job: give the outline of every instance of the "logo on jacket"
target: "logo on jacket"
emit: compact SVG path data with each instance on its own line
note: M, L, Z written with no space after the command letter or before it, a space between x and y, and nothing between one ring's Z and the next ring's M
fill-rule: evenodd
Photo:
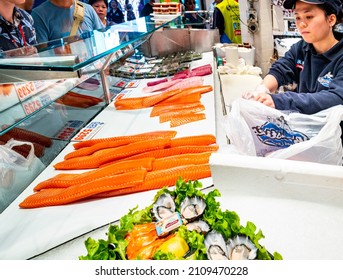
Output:
M333 75L332 76L331 72L328 73L322 77L320 77L318 78L318 82L325 87L329 87L330 82L332 81Z
M302 70L303 70L304 66L304 61L299 59L296 61L296 68L298 68Z
M310 139L307 136L300 132L291 129L286 121L283 116L279 117L274 120L271 119L262 125L253 127L252 128L256 135L259 140L263 143L267 145L282 148L286 148L296 143L303 142Z

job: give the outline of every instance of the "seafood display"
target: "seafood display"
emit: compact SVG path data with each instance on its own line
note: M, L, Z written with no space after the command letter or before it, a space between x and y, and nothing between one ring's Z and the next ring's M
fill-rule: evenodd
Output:
M88 108L96 105L104 101L103 100L103 99L91 96L70 91L55 101L57 103L62 104L73 107L80 108Z
M5 144L12 139L19 141L28 142L32 143L34 148L34 152L35 156L39 157L39 158L43 156L46 148L50 147L53 143L51 139L41 134L35 133L35 132L16 127L12 129L8 132L0 136L0 146ZM26 158L31 150L30 146L23 143L23 145L14 147L14 150Z
M92 140L76 143L74 151L66 155L64 160L55 164L55 169L61 170L94 169L77 174L65 173L60 173L53 177L38 183L34 188L34 193L25 198L19 205L22 208L32 208L63 205L87 199L97 199L123 195L173 186L179 177L189 180L197 180L211 177L211 172L209 164L210 154L218 150L216 143L216 137L210 134L188 136L176 138L176 131L153 131L148 133Z
M172 138L168 136L163 137L157 136L157 139L152 136L146 140L128 142L125 144L118 146L112 147L112 141L104 140L105 145L93 145L98 147L97 148L87 149L87 151L91 150L93 153L82 156L80 151L76 157L74 151L66 155L64 160L54 165L54 168L58 170L67 170L84 169L97 168L119 160L138 158L135 156L142 157L139 155L144 155L144 157L161 157L152 155L146 156L149 151L158 151L160 154L164 149L180 147L205 147L209 147L208 151L217 149L217 146L212 146L208 146L216 143L216 138L212 135L199 135L195 136L192 136L177 138ZM177 153L182 155L182 152Z
M158 104L169 104L180 99L180 95L181 93L183 98L186 95L196 95L200 97L203 94L212 91L213 87L209 85L205 85L201 86L189 87L182 90L178 88L172 90L164 91L160 93L148 96L116 99L114 105L117 110L130 110L146 108L152 107Z
M143 88L143 92L146 93L150 93L160 91L170 91L176 89L185 89L190 87L201 86L203 85L204 79L201 77L188 77L190 78L178 79L172 79L172 80L159 83L156 85L148 86Z
M281 260L282 256L277 252L271 253L259 242L265 236L250 220L243 227L237 212L221 209L220 204L215 198L221 195L218 189L204 190L200 181L184 180L180 178L176 181L175 188L162 188L155 194L152 204L140 210L136 207L130 210L116 223L109 226L106 239L95 240L90 237L85 240L87 255L78 257L82 260L208 260Z
M140 79L147 78L164 77L171 76L184 70L189 69L190 65L188 64L192 61L202 59L202 54L193 50L188 50L190 51L185 51L171 54L164 56L151 58L143 57L138 60L135 59L133 60L129 58L122 64L118 62L111 64L110 69L110 75L119 77L123 77L131 79ZM195 74L201 74L200 72Z
M169 121L171 128L179 126L193 122L202 120L207 118L203 112L206 108L200 102L202 94L210 92L214 89L209 85L202 85L203 81L201 77L192 77L182 80L178 80L163 82L153 86L147 87L147 89L157 87L162 90L168 83L169 88L159 93L148 96L140 97L122 98L115 101L114 105L117 110L132 110L152 107L152 111L149 117L154 117L158 116L161 123ZM170 86L174 81L180 81L171 86Z

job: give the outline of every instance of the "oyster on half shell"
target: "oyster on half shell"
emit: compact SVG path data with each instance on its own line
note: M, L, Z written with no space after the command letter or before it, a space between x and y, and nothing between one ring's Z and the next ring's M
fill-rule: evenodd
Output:
M199 233L205 234L210 231L210 226L205 221L201 220L197 220L192 222L191 222L187 224L186 225L187 230L191 231L195 230Z
M188 221L189 222L194 220L200 217L203 213L205 211L206 205L205 201L200 197L196 196L192 197L186 197L182 202L180 206L180 210L182 217Z
M205 246L207 251L207 255L208 259L213 260L228 260L228 251L226 243L223 236L221 234L214 230L213 230L207 234L204 241Z
M157 221L161 220L169 216L174 213L175 213L175 204L174 200L170 194L168 193L164 193L158 197L156 201L153 205L152 211L153 215Z
M256 259L257 255L257 251L258 249L256 247L248 237L243 235L237 235L237 236L233 238L228 240L227 244L228 252L228 256L230 260L251 260Z

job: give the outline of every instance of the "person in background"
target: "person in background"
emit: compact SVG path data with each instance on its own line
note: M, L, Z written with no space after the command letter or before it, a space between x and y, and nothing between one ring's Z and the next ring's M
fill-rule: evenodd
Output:
M16 4L16 7L20 8L30 13L32 9L34 2L34 0L25 0L27 1L23 1L25 2L21 4Z
M89 4L93 7L95 11L98 15L100 19L104 26L109 26L114 24L116 23L107 20L108 1L106 0L89 0L88 3Z
M32 1L34 2L32 9L36 8L38 6L44 2L48 1L46 0L36 0Z
M69 36L74 22L73 14L74 12L74 0L50 0L43 3L36 8L33 9L31 14L33 18L37 36L37 41L40 43L45 42L64 37ZM78 28L78 35L86 31L90 31L103 28L104 26L92 6L88 4L84 3L84 19Z
M196 6L195 0L184 0L185 14L184 22L186 25L190 25L192 28L203 29L205 26L203 18L197 13L186 13L189 12L194 12L195 10L195 4Z
M214 10L217 4L218 4L224 0L214 0L211 4L209 9L210 15L209 13L210 19L210 24L211 28L215 28L213 26L213 20Z
M138 8L138 12L140 18L141 16L141 12L144 6L144 0L140 0L139 3Z
M218 28L220 36L220 43L235 43L240 44L242 43L240 21L240 16L239 5L238 0L224 0L217 4L214 10L213 19L213 27Z
M19 7L26 10L26 11L31 12L32 10L33 9L41 4L46 1L48 0L28 0L24 3L26 4L18 5L18 7Z
M111 0L110 5L110 10L107 14L107 19L110 21L117 23L121 23L125 21L124 19L124 15L120 8L119 8L117 0Z
M215 0L213 1L212 2L210 6L209 11L214 11L214 9L216 6L218 4L224 0Z
M136 19L135 13L134 13L132 4L128 3L127 3L125 7L127 12L127 21L134 20Z
M296 111L305 114L313 114L336 105L343 105L343 39L335 33L335 25L342 21L342 4L340 0L286 0L283 5L287 9L293 9L295 6L295 21L298 32L302 35L302 40L292 45L289 51L282 57L272 64L268 74L264 78L261 84L254 91L243 94L243 98L255 100L275 109ZM281 85L290 89L280 93L274 94ZM295 84L296 89L292 89L288 86Z
M0 26L1 24L0 33L0 52L6 51L23 47L27 46L31 46L37 43L36 38L35 30L33 26L33 20L30 14L24 10L16 7L16 5L23 4L25 3L25 0L0 0Z
M145 4L141 12L140 17L144 17L149 16L152 12L153 14L153 8L155 1L156 0L150 0L149 2Z

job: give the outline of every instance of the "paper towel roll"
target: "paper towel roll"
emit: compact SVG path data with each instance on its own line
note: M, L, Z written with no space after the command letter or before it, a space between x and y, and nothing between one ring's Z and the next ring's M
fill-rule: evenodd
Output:
M236 67L238 66L239 62L238 47L236 46L227 46L226 48L225 46L225 51L226 61L227 63L232 65Z
M246 65L250 66L254 66L255 62L255 48L249 48L239 47L238 50L238 54L239 58L243 58L245 62Z

